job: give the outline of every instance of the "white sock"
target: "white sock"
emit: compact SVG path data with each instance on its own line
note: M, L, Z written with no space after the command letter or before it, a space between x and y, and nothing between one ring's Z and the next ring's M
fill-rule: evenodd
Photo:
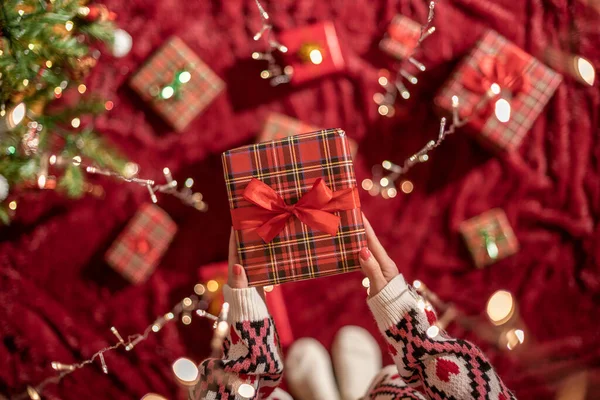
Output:
M362 398L366 393L373 379L379 372L382 366L381 351L376 341L369 332L363 328L356 326L346 326L341 329L336 336L332 348L332 356L338 384L341 394L343 400L356 400Z
M285 362L285 375L291 391L295 398L299 400L338 400L340 399L335 382L330 358L328 353L324 347L316 340L311 338L302 338L293 343L288 352Z

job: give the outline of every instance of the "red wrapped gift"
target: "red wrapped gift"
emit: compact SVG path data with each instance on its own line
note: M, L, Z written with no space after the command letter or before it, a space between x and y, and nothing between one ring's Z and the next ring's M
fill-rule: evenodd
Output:
M213 101L215 97L223 91L225 84L179 37L172 37L161 47L131 79L130 85L140 96L152 106L154 110L178 131L183 131L193 119Z
M499 260L517 253L519 249L519 244L506 215L502 209L496 208L463 222L460 227L460 231L464 238L467 246L477 267L481 268L494 263Z
M319 128L282 114L271 112L268 116L261 132L258 137L258 142L262 142L281 139L303 133L311 132L319 130Z
M301 121L285 115L273 112L268 115L262 131L258 137L258 142L261 142L281 139L303 133L312 132L319 130L319 128L305 123ZM353 158L357 151L357 142L349 138L348 139L348 140Z
M512 151L518 147L526 134L547 103L562 80L562 76L516 46L494 31L488 31L455 71L449 81L436 97L436 104L444 110L453 110L452 97L458 96L458 111L461 118L469 118L468 125L484 143L495 149ZM510 106L510 112L495 113L501 105L505 111L507 102Z
M241 263L245 267L250 284L260 286L307 279L353 271L359 268L358 252L366 245L365 236L350 148L345 132L337 128L289 137L282 140L256 144L235 149L223 153L223 165L233 224Z
M345 57L342 50L336 29L333 22L328 21L309 26L285 31L278 35L279 42L287 47L287 52L283 54L285 66L284 72L291 76L290 84L299 84L345 70L346 66Z
M390 24L388 28L386 36L380 41L380 49L388 54L401 60L411 56L418 44L421 31L421 25L417 22L410 19L402 15L396 15Z
M144 282L151 275L166 251L176 232L177 227L168 214L159 207L153 204L144 204L109 249L105 256L106 262L126 279L135 284Z

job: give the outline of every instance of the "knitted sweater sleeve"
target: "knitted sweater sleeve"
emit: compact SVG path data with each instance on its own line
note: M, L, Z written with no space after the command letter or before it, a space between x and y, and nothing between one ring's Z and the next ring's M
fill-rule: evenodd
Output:
M224 354L222 359L210 358L202 362L199 367L200 373L200 380L196 388L194 397L198 399L212 398L227 399L267 399L276 388L281 381L283 369L283 362L279 346L279 341L275 326L264 301L255 288L239 289L233 289L226 285L223 289L225 299L230 305L229 314L230 332L224 343ZM238 389L243 383L253 386L255 394L251 397L243 397L238 394Z
M428 331L435 321L435 314L431 311L419 308L417 297L405 281L402 275L398 275L379 292L368 300L368 304L376 320L378 326L388 343L388 348L397 367L399 375L409 386L416 387L421 386L428 397L432 399L446 398L451 399L493 399L506 400L515 398L502 382L480 349L469 342L449 337L435 327Z

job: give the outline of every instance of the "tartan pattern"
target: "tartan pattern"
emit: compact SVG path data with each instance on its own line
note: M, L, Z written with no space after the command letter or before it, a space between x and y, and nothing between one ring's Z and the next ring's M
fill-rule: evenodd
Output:
M224 152L222 159L227 190L231 209L251 206L242 196L244 189L253 177L259 179L279 193L287 204L294 204L310 189L318 178L323 178L328 187L334 191L356 186L356 182L349 145L345 132L339 129L330 129L286 138L281 140L255 144ZM337 234L333 236L314 230L300 222L297 218L290 218L282 232L269 243L264 243L254 230L240 230L235 232L240 260L245 269L251 286L260 286L307 279L353 271L359 268L358 251L367 244L359 206L351 210L335 212L342 219Z
M313 132L321 129L301 121L283 114L273 112L268 115L263 128L258 137L257 142L266 142L266 141L283 139L287 137L309 132ZM354 158L358 148L357 142L348 137L351 154Z
M379 45L381 50L400 60L407 58L413 53L418 44L421 28L420 24L402 15L396 15L390 23L386 36L381 40Z
M174 129L180 132L184 130L193 119L212 102L215 97L223 91L225 84L179 37L172 37L161 47L131 79L130 86L164 119L172 125ZM180 87L180 96L163 100L153 96L151 92L152 88L160 88L171 83L177 71L185 68L191 75L191 80Z
M519 249L519 244L517 239L505 213L502 209L496 208L463 222L460 226L460 231L473 258L475 264L479 269L491 264L499 260L517 253ZM490 258L486 249L484 237L482 231L495 240L498 250L498 257L494 259Z
M478 65L485 56L495 56L499 54L513 53L527 61L525 72L531 84L527 90L520 92L510 100L511 108L511 119L506 123L499 122L493 113L485 120L478 116L473 116L468 125L480 134L476 135L486 144L496 149L501 150L513 151L518 147L538 116L550 99L562 80L562 76L516 46L494 31L488 31L453 73L450 79L436 97L436 104L445 110L452 110L452 96L456 95L459 99L459 112L462 117L469 116L474 108L481 100L481 96L468 90L462 83L463 77L468 70L478 70Z
M176 225L165 211L153 204L147 204L143 205L109 249L105 256L106 262L130 282L136 284L146 281L153 272L161 258L167 249L177 229Z

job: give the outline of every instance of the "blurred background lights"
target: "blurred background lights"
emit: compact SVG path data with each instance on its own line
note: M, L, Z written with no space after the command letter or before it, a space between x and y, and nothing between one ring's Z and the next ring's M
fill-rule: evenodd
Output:
M507 291L503 290L499 290L492 295L488 301L486 309L487 315L494 325L501 325L507 322L511 318L514 313L514 303L512 295Z
M20 124L23 120L25 116L26 112L26 107L24 103L20 103L16 106L9 112L7 122L9 129L11 129L15 127Z
M433 338L437 337L439 334L440 330L437 326L433 325L427 329L426 333L428 337Z
M167 99L171 98L174 94L174 90L171 86L167 86L162 89L161 94L162 98Z
M323 56L320 50L316 49L314 49L310 51L309 56L310 60L313 64L318 65L322 63L323 61Z
M240 385L238 389L238 395L244 398L253 398L255 394L255 390L254 387L248 384L244 383L245 384Z
M218 290L219 286L218 282L214 280L209 280L206 285L207 288L209 292L215 292Z
M362 285L363 287L368 288L370 287L370 282L369 278L365 277L362 281Z
M414 188L414 186L412 182L408 180L401 182L401 189L403 193L408 194L412 192Z
M505 99L501 98L496 101L495 106L495 114L497 119L501 122L505 123L509 121L510 120L511 112L511 107L509 102Z
M198 382L199 376L199 371L197 367L194 362L186 358L179 358L173 363L172 368L175 375L179 383L186 386L190 386L194 385Z
M179 78L178 78L180 83L186 83L190 81L191 80L191 76L190 72L186 71L184 71L179 74Z
M595 79L595 71L593 65L586 59L578 56L574 57L575 68L577 72L583 81L589 85L593 86Z

